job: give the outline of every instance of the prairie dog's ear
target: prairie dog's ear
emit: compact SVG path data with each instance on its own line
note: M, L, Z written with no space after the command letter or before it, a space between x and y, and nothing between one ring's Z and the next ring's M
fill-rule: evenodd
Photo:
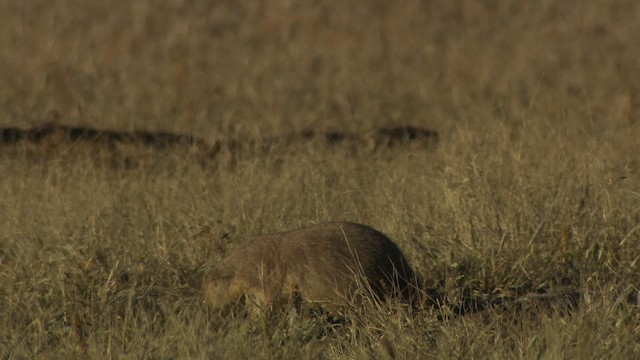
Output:
M218 254L223 258L226 257L229 251L230 240L229 233L224 232L221 236L215 238L214 241L215 249Z

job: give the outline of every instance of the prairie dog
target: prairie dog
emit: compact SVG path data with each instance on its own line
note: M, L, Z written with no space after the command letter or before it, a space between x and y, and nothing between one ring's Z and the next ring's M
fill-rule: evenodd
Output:
M260 309L267 310L282 304L295 295L306 302L324 304L330 306L347 304L356 297L373 295L378 301L392 298L411 303L417 291L418 280L400 249L387 236L368 226L346 222L330 222L295 230L253 237L240 246L205 275L202 289L205 300L211 308L217 309L234 302L244 296Z

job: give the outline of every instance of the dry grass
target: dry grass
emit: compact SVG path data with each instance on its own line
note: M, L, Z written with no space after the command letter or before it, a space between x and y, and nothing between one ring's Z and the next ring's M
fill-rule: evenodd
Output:
M209 2L157 1L4 1L0 7L0 126L28 127L55 120L65 124L115 130L148 130L196 134L208 140L268 138L305 130L358 132L408 124L439 130L441 142L436 150L408 148L353 152L349 145L295 144L240 156L229 150L206 167L188 151L124 146L117 153L136 160L136 166L122 166L107 150L69 146L33 149L30 145L0 145L0 353L5 358L516 358L640 358L640 311L636 302L640 281L640 101L638 97L640 6L636 1L482 1L471 4L453 1L347 2L328 0L305 3L282 1ZM372 307L354 308L347 323L335 323L321 316L296 316L289 311L257 319L246 318L241 311L214 314L202 306L198 288L200 265L251 234L289 229L329 220L348 220L369 224L394 238L415 268L455 307L470 297L488 299L561 286L581 291L582 304L572 312L530 304L494 308L475 314L439 320L440 310L424 310L414 315Z

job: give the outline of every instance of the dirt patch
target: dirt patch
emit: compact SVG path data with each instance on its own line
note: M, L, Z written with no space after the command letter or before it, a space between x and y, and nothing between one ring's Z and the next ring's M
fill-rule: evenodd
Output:
M47 123L39 127L25 129L16 127L0 128L0 149L4 149L5 153L12 147L27 147L39 154L45 154L50 157L63 153L68 154L72 148L88 148L93 152L118 152L124 147L134 147L153 151L185 150L192 154L196 154L204 160L211 161L216 159L220 153L225 152L238 156L256 156L262 153L267 153L276 148L286 148L298 146L309 146L330 147L346 146L353 152L379 151L416 144L425 149L430 149L438 143L439 135L436 131L412 126L386 127L358 133L306 130L299 132L260 139L249 139L245 140L229 139L208 142L201 138L191 135L139 130L131 132L62 125L55 123ZM134 163L129 150L127 164ZM134 159L136 151L132 151Z
M101 145L113 146L118 143L131 144L140 144L158 148L165 148L170 146L183 145L205 145L202 140L189 135L184 135L162 132L136 131L130 132L102 130L84 127L77 127L48 123L40 127L27 129L11 127L0 129L0 140L3 145L9 145L22 143L56 145L71 144L77 142L86 142Z

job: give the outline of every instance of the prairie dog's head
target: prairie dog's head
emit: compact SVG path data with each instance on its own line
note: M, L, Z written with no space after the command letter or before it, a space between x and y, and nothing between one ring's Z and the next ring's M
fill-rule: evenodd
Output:
M237 279L232 275L222 275L216 271L212 271L205 276L202 286L202 292L204 300L211 309L220 309L232 303L239 301L242 296L242 291Z

